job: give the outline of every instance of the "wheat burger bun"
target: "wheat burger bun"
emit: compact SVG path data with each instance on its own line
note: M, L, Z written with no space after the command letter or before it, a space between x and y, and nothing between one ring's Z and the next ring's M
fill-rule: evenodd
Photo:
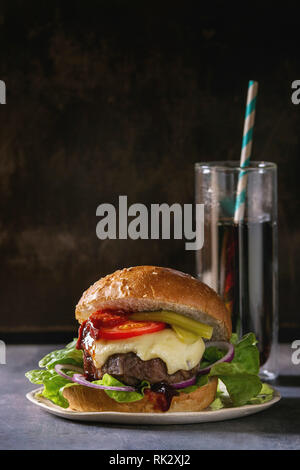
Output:
M116 271L94 283L90 288L85 291L76 307L75 317L81 324L95 311L105 309L122 309L128 312L167 310L175 312L209 325L213 326L212 340L228 341L231 334L231 322L230 315L220 297L208 286L191 276L173 269L151 266L137 266ZM143 399L135 402L121 403L112 399L103 391L84 386L67 387L63 393L72 410L99 412L108 411L138 413L161 412L152 403L146 394ZM208 407L215 398L218 380L213 376L207 384L190 393L181 393L173 398L168 412L183 412L200 411Z
M81 323L87 319L92 313L98 310L107 308L120 309L130 312L155 311L163 309L172 311L194 319L200 322L213 326L213 335L211 340L223 340L228 341L231 335L231 320L230 315L223 302L216 292L205 284L191 276L173 269L153 266L137 266L119 270L95 282L90 288L85 291L76 307L75 315L77 320Z
M83 412L108 412L106 411L136 413L161 413L146 396L141 400L135 402L125 403L121 403L117 402L111 398L103 391L79 385L79 386L65 388L63 393L64 397L68 400L70 409ZM209 380L208 384L201 387L190 393L182 393L178 396L173 397L170 408L167 412L194 412L204 410L214 401L217 388L218 379L214 377Z

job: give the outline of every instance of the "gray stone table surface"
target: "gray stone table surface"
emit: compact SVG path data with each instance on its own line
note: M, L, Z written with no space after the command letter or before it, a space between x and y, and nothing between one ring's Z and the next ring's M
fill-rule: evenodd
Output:
M95 423L85 423L66 420L50 414L31 403L25 398L25 394L35 387L23 376L26 371L37 367L38 360L50 351L61 347L56 345L12 345L7 347L6 364L0 365L0 449L93 449L126 450L152 449L158 450L227 449L300 449L300 365L291 363L292 350L290 345L280 345L280 376L275 385L282 395L282 400L269 409L254 415L234 420L210 423L164 426L136 426Z

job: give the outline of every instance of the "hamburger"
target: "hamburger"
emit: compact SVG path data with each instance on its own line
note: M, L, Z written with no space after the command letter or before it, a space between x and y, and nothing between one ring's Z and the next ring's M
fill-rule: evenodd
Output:
M230 314L220 297L208 286L191 276L173 269L153 266L137 266L119 270L97 281L84 292L75 309L75 316L80 325L77 338L63 349L49 354L38 363L43 369L30 371L25 375L34 383L44 384L44 388L40 394L62 407L78 411L104 412L109 411L137 413L191 412L200 411L215 403L219 380L226 386L228 398L235 405L248 403L261 392L262 386L258 376L259 364L255 336L251 333L240 339L233 335Z

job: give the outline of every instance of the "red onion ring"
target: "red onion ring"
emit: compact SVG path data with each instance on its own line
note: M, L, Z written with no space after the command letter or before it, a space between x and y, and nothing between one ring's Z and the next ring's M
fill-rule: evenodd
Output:
M57 373L66 379L72 381L72 377L62 372L62 369L65 369L78 372L83 372L83 368L81 367L76 366L72 364L56 364L54 368Z
M193 385L195 385L197 378L198 377L194 376L193 377L185 381L179 382L180 383L171 384L172 387L176 389L179 389L187 387Z
M204 375L208 373L215 364L226 362L230 362L233 360L234 356L234 346L230 343L220 341L217 341L213 342L208 342L206 343L206 347L216 347L219 349L227 349L227 353L219 360L207 367L198 371L197 375ZM173 388L177 389L181 389L195 384L197 380L197 379L196 375L188 380L173 384L172 385Z
M231 343L220 341L217 341L213 342L207 342L205 346L208 347L216 347L219 349L227 349L227 353L219 360L207 367L198 371L198 375L203 375L208 373L215 364L226 362L230 362L233 360L234 356L234 347Z
M83 372L82 368L75 366L71 364L56 364L55 367L55 371L60 375L66 379L75 383L97 389L106 390L116 391L133 392L137 390L133 387L127 386L110 386L94 384L90 382L85 379L84 375L80 374L74 374L72 377L62 372L62 369L67 369L73 371L79 372Z
M94 384L86 380L82 374L74 374L72 378L74 382L78 383L78 384L90 387L99 389L116 391L133 392L137 391L134 387L126 386L110 386L100 385Z

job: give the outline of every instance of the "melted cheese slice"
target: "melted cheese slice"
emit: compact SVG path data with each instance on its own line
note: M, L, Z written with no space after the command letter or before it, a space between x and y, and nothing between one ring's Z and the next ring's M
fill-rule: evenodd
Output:
M179 370L189 370L196 366L200 361L203 355L205 348L204 341L200 338L192 344L186 344L180 341L175 333L172 329L167 328L158 332L138 336L126 339L109 341L101 340L90 342L88 346L89 351L93 358L94 363L97 368L101 368L109 357L115 354L134 352L141 360L146 361L155 358L159 358L164 361L167 367L168 374L172 374Z

